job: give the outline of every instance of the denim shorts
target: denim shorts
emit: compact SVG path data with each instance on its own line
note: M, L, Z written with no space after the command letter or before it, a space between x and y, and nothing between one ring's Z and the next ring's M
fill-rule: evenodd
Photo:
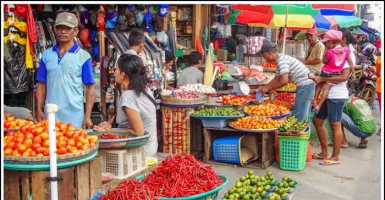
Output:
M349 117L346 113L343 113L342 116L342 120L341 120L343 127L347 129L349 131L354 135L361 138L366 138L372 136L372 134L366 133L359 130L357 125L356 124L352 119L353 118Z
M310 84L302 86L298 86L296 90L296 97L294 105L292 111L292 115L296 117L299 120L304 120L308 122L309 122L310 118L311 102L313 100L314 96L315 89L315 85L314 83L310 83Z
M322 105L317 115L315 116L316 118L325 120L327 117L330 122L340 122L342 118L342 116L344 105L347 100L348 99L327 99Z
M320 76L323 77L327 78L337 76L341 74L340 72L326 73L328 72L322 71L321 72Z

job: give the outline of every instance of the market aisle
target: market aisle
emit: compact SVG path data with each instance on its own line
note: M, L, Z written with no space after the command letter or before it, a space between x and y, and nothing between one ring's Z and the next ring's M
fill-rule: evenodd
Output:
M345 149L341 149L341 164L333 166L323 166L319 165L320 160L314 160L306 165L305 169L300 172L293 172L280 170L277 161L267 169L273 173L276 179L281 180L283 176L288 176L299 182L298 186L294 192L292 200L306 200L304 199L321 200L327 199L334 200L352 200L371 199L375 200L380 199L381 195L381 140L380 136L375 133L369 140L368 149L358 149L357 147L359 140L347 131L347 139L349 143L349 148ZM230 181L226 188L220 191L219 197L222 198L225 193L231 188L240 177L248 172L249 168L237 168L222 166L213 166L216 172L227 176ZM376 119L377 126L380 126L380 116L378 110L378 103L375 101L373 112L373 118ZM254 170L256 175L265 175L267 170ZM320 151L319 147L313 147L311 151ZM330 153L333 149L329 147Z

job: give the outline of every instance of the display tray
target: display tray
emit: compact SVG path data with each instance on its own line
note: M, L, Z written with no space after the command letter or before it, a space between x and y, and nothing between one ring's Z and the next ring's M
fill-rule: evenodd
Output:
M19 128L15 128L11 129L4 129L4 132L15 132L19 131Z
M304 126L305 127L297 131L292 130L292 126L290 129L288 132L290 133L288 134L295 135L301 135L297 133L302 133L306 132L307 128L308 130L309 124L310 123L306 123L306 125ZM297 121L296 125L298 123ZM295 125L294 123L293 127Z
M244 115L234 116L196 116L192 115L190 116L195 118L202 119L215 120L230 119L236 119L242 117L244 117Z
M48 164L14 164L4 163L4 169L12 170L25 171L39 171L48 170L50 169L50 165ZM57 164L57 168L60 169L72 167L86 162L92 159L98 155L98 151L95 151L89 155L77 160L59 163Z
M6 169L17 170L44 170L49 168L50 157L48 156L35 157L17 156L4 156L4 166ZM74 166L81 163L93 158L97 155L98 144L93 147L79 152L74 153L70 153L63 155L57 155L57 159L58 167L64 168L67 167Z
M111 130L105 131L95 131L91 129L86 130L87 134L99 136L101 134L105 133L109 133L118 135L122 136L123 135L130 136L130 138L118 139L98 139L99 143L99 149L124 149L142 146L146 144L147 143L150 136L150 135L147 131L143 136L139 136L132 133L125 132L121 132L122 128L112 128Z
M276 131L277 129L278 128L268 129L250 129L235 127L230 124L229 125L230 127L237 130L248 132L262 133L267 132Z

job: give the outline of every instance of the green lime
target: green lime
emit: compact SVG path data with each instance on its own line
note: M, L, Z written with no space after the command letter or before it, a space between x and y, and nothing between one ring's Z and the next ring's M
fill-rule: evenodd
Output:
M243 192L240 192L239 195L241 197L242 197L247 193Z
M234 192L233 188L232 190L231 188L228 192L229 194L233 194Z
M289 179L288 177L287 182L292 182L294 180L290 178Z
M272 174L269 178L269 180L274 180L274 176Z
M281 200L281 197L279 196L275 196L275 200Z
M279 193L280 195L284 193L284 190L283 189L279 189L278 195Z
M244 177L243 175L240 179L241 182L244 182L246 179L245 175Z
M281 198L285 199L289 196L287 195L289 194L285 193L281 195Z
M265 187L265 191L267 191L271 189L271 186L270 185L266 185Z
M283 183L279 183L278 186L280 188L284 187L283 186Z
M260 195L262 196L260 197L265 197L267 193L265 192L267 191L263 191Z
M255 179L259 180L259 176L255 176Z
M292 182L289 182L289 186L292 187L294 186L294 181L290 181Z
M282 182L283 181L287 182L288 180L288 176L287 178L286 176L282 178Z
M257 190L258 193L262 193L263 192L263 188L262 187L258 187Z
M265 177L261 177L260 180L261 182L265 182L266 181Z
M229 196L230 195L226 193L224 196L224 199L227 199Z
M272 194L269 198L269 200L275 200L275 196L273 195Z
M254 187L249 191L253 194L257 193L257 189Z
M273 192L278 194L279 192L279 188L276 187L274 190L275 191Z
M247 195L243 195L242 198L244 200L250 200L250 196L246 194Z
M232 194L227 197L230 199L234 199L236 197Z
M286 183L287 182L283 183L283 188L288 188L290 186Z
M247 179L251 178L250 177L248 174L244 177Z
M242 183L238 181L236 183L236 187L238 188L242 187Z
M250 184L251 185L253 186L256 185L256 180L255 179L251 179Z
M234 198L238 199L240 196L238 193L235 193L234 196Z
M238 188L236 191L236 193L244 192L243 191L243 189L242 188Z
M272 172L268 171L267 174L267 176L271 177L273 175Z

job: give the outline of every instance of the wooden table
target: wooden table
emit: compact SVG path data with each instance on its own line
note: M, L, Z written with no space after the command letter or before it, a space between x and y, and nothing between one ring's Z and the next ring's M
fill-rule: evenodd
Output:
M213 160L212 149L212 143L215 139L227 136L257 135L258 145L258 151L260 155L258 160L250 163L243 167L250 168L260 168L265 169L269 167L270 165L274 163L275 159L275 149L274 147L275 131L271 132L257 133L240 131L235 129L229 128L218 129L216 128L203 128L205 148L203 162L210 164L224 165L229 166L234 166L234 164L229 164L225 163L217 162Z

